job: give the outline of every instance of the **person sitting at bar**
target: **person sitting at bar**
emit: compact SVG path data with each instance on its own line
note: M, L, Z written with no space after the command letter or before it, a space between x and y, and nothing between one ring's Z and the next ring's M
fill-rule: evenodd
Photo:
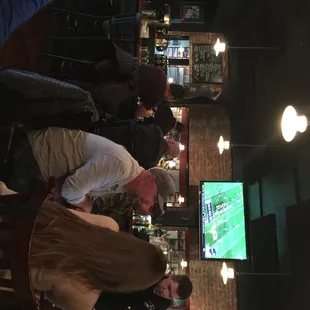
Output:
M89 89L93 99L99 110L121 119L128 119L133 118L133 115L143 116L150 110L156 107L164 98L167 85L165 74L161 69L151 66L141 64L138 58L132 56L113 43L107 42L106 49L109 50L107 58L98 63L89 73L89 79L92 79ZM138 96L143 104L137 106Z
M185 87L179 84L171 83L167 85L167 86L165 94L166 99L170 101L173 100L181 101L185 98L186 94Z
M168 101L163 102L157 106L157 108L154 112L154 117L146 117L142 120L139 120L138 123L139 124L143 125L152 124L156 125L160 127L164 136L165 136L171 131L174 129L179 132L182 132L184 128L184 125L180 122L176 120L171 109L170 105Z
M112 310L122 310L129 307L136 310L147 310L151 309L156 310L166 310L172 306L172 299L180 299L184 300L190 297L193 288L192 283L189 277L185 275L170 275L172 276L165 277L155 284L144 290L129 294L122 294L103 292L95 305L95 310L103 310L107 309Z
M30 255L30 276L32 288L36 291L43 292L49 301L54 305L63 310L92 310L102 291L125 294L143 290L153 285L163 278L166 268L166 258L160 248L126 233L119 232L117 223L109 217L84 213L64 208L53 201L45 201L37 218L31 240Z
M158 206L164 214L164 205L170 195L175 194L175 183L169 173L162 169L156 168L148 170L143 169L124 147L97 135L77 130L50 127L45 129L30 132L19 138L19 142L13 142L13 155L11 163L12 170L8 182L9 188L20 193L29 193L47 190L49 178L56 178L56 191L58 199L63 199L69 204L86 212L91 212L94 197L115 193L128 192L139 197L140 203L139 214L150 215L154 207Z
M161 158L164 156L169 159L176 158L180 152L179 143L169 139L165 139L161 130L158 126L152 124L148 125L140 125L133 121L123 125L113 126L113 122L110 126L105 126L105 123L99 124L96 127L92 132L104 137L118 144L123 145L132 156L132 157L136 159L140 166L145 169L149 169L157 166Z

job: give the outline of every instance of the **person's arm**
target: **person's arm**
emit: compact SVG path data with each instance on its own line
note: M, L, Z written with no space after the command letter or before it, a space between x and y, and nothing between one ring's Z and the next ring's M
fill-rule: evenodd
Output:
M102 154L98 154L90 159L80 168L75 171L75 173L66 178L60 192L62 196L70 205L77 206L85 210L91 208L91 198L87 196L91 191L108 189L118 184L122 179L124 175L124 164L114 156Z

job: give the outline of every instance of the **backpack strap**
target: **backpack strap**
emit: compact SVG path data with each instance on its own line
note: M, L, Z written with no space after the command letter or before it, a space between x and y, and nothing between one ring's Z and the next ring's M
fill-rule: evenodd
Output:
M128 126L129 126L129 132L132 139L131 138L132 143L131 148L131 152L130 152L133 158L136 158L136 137L137 139L136 132L136 120L131 120L131 121Z

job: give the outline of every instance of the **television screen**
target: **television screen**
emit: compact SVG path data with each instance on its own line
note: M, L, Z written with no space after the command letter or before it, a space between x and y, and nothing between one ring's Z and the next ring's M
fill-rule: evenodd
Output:
M246 232L244 202L243 183L239 182L215 182L201 181L200 184L201 230L201 259L227 259L242 260L247 259Z

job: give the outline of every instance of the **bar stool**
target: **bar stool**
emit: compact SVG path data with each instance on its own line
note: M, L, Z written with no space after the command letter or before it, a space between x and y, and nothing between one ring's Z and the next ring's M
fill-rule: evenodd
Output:
M98 50L103 49L106 42L113 42L125 50L135 55L136 53L136 45L140 42L139 38L140 32L140 13L128 14L124 14L116 16L94 16L76 12L71 12L53 8L59 12L66 13L65 17L68 24L67 31L61 31L67 34L64 36L56 35L43 38L52 51L44 51L40 54L45 57L51 57L55 59L62 60L60 65L63 65L63 61L75 63L87 63L100 60L95 59L94 53L98 56Z
M0 227L0 269L11 270L11 279L0 278L0 290L5 291L13 297L16 304L20 309L35 310L40 310L42 296L36 296L31 286L29 274L29 257L31 238L36 220L41 206L46 199L52 199L52 194L39 195L33 198L24 195L16 194L17 195L0 196L0 214L1 218ZM13 295L6 290L13 291Z
M139 12L107 16L98 16L72 11L56 8L49 8L51 10L59 13L58 18L58 22L67 26L67 35L63 36L58 35L46 37L45 39L51 39L55 40L66 39L84 39L95 40L93 39L102 40L113 40L116 42L131 42L135 43L140 38L136 38L139 31L135 29L138 23L140 27L140 14ZM134 33L129 34L131 38L121 36L120 38L115 36L119 27L128 27L129 25L134 26ZM64 29L60 29L62 34Z
M51 42L51 51L47 51L41 52L41 56L52 59L52 66L51 76L67 80L74 80L86 82L92 82L78 77L87 75L91 79L92 74L95 64L103 60L105 57L100 58L100 55L104 55L107 44L113 42L118 45L126 51L136 56L137 50L136 46L139 42L140 30L140 13L129 14L125 14L113 17L109 16L108 17L92 16L86 14L75 12L70 12L69 18L74 17L70 22L72 26L65 36L54 36L46 37L45 40ZM54 9L63 13L69 11ZM97 34L97 36L92 35L92 33Z
M103 12L107 15L112 15L133 12L137 11L139 1L136 1L136 4L128 6L128 2L132 2L134 1L116 0L93 0L89 1L83 0L75 0L67 1L59 0L45 7L50 8L56 8L70 10L90 14L96 14L99 12Z

